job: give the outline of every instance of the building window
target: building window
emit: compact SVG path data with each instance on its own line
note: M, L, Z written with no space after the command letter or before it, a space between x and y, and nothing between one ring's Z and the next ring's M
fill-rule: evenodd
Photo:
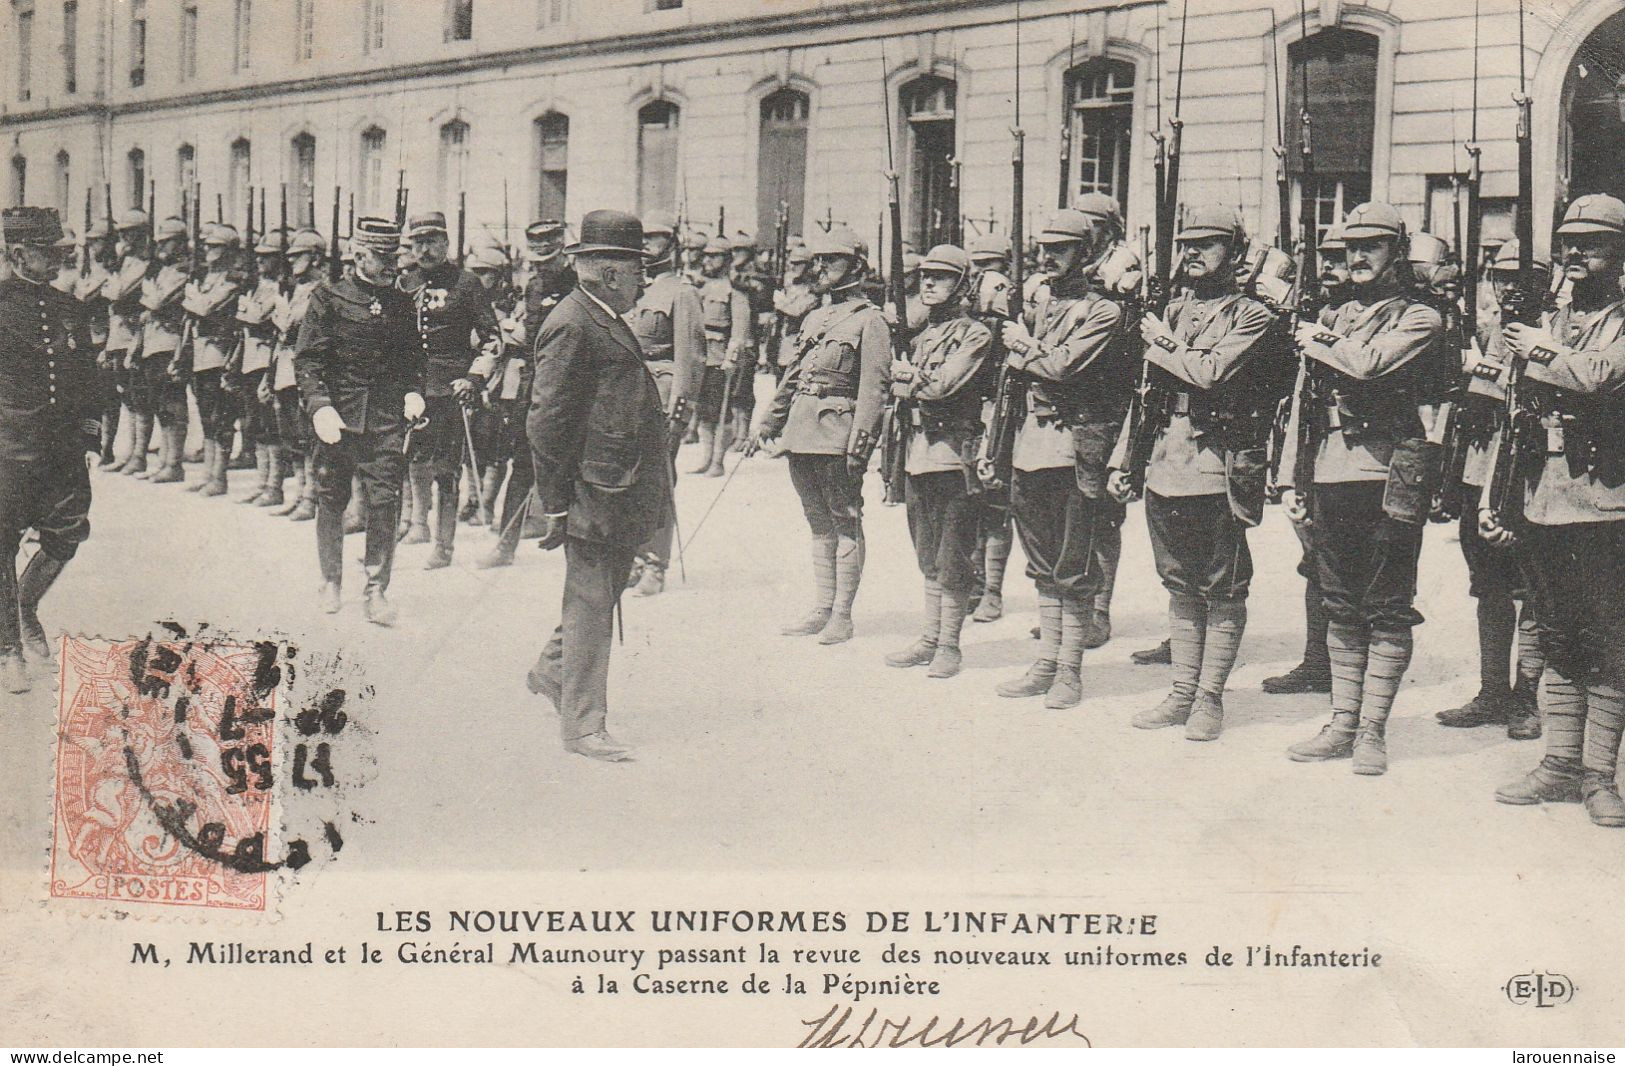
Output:
M905 237L921 249L951 238L958 221L958 194L952 161L956 144L955 113L956 82L928 74L905 84L898 93L905 141Z
M65 223L71 216L71 165L69 153L65 150L59 150L55 159L56 172L55 205L61 217Z
M568 19L568 0L538 0L538 26L542 28L564 24Z
M128 202L133 209L141 209L146 206L144 202L147 186L145 154L142 149L134 148L127 153L127 185L129 193Z
M234 71L241 72L249 69L251 65L251 37L252 17L251 0L235 0L233 67Z
M67 0L63 6L63 39L62 50L64 70L64 88L66 93L73 94L77 92L77 59L78 3L74 0Z
M538 181L536 207L538 219L565 220L568 168L569 118L561 113L551 112L534 121Z
M1065 207L1085 193L1103 193L1116 199L1126 218L1132 141L1132 119L1135 73L1133 64L1099 57L1069 71L1064 82L1067 105L1063 135L1063 195L1059 206Z
M252 194L252 152L250 140L240 137L231 144L227 186L228 218L243 218L251 206Z
M146 0L132 0L131 7L130 38L130 83L133 88L144 85L147 39Z
M313 202L315 190L316 166L316 141L312 134L305 132L293 138L291 144L295 220L297 225L307 227L314 226L314 211Z
M198 7L194 4L189 4L182 10L179 58L179 76L182 81L190 80L196 77L198 38Z
M31 99L32 49L34 20L34 11L30 5L16 8L15 15L17 58L17 93L19 101L26 102Z
M788 211L788 233L802 233L810 101L807 94L793 89L782 88L763 99L760 106L758 165L757 227L762 230L776 225L782 206Z
M454 208L453 197L466 188L467 166L469 155L470 132L468 124L460 120L453 120L440 128L437 198L438 202L447 213Z
M177 149L176 162L176 183L177 197L183 199L193 193L197 183L196 148L189 144L183 144Z
M362 43L364 54L372 54L382 51L384 44L385 14L386 5L385 0L365 0L363 12Z
M676 205L676 181L679 159L679 130L680 108L670 101L656 100L646 104L638 111L638 162L639 184L638 208L641 215L656 210L674 210Z
M295 44L294 57L296 62L312 60L314 52L314 32L315 4L314 0L295 0L294 18L295 36Z
M358 184L359 188L358 209L364 214L379 214L382 210L383 202L386 132L377 126L371 126L361 134L360 141Z
M1314 204L1317 242L1351 208L1370 198L1375 126L1378 39L1372 35L1339 28L1329 28L1288 46L1290 76L1286 88L1286 163L1296 191L1298 219L1306 201ZM1309 89L1307 105L1311 123L1312 176L1306 184L1302 171L1300 110L1304 107L1303 92L1305 64Z
M27 162L25 157L18 155L11 159L11 206L22 206L26 203L27 183Z
M471 40L473 31L473 0L446 0L443 40L447 42Z

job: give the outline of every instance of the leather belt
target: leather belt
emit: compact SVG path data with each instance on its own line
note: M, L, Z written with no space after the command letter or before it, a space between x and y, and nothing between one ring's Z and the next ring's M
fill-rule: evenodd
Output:
M798 394L815 396L820 398L835 397L851 399L857 399L857 387L850 385L840 385L818 381L798 380L796 390Z

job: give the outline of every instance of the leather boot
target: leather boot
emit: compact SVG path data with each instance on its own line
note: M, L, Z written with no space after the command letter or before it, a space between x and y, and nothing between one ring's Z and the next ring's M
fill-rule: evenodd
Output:
M391 578L393 557L396 543L395 537L396 503L370 505L368 509L364 564L367 579L364 594L364 609L368 621L379 626L391 626L397 621L398 613L385 596Z
M644 559L638 581L634 587L637 595L643 597L659 595L664 589L666 569L659 559L651 555Z
M1483 725L1505 723L1511 708L1509 696L1506 692L1494 692L1481 689L1473 698L1461 706L1436 712L1436 720L1443 726L1454 728L1472 728Z
M178 483L184 481L184 471L181 461L184 444L185 424L175 425L160 426L160 467L147 479L152 483Z
M1543 803L1577 803L1581 800L1580 781L1581 773L1577 766L1560 765L1559 761L1548 757L1523 777L1497 789L1494 796L1497 802L1512 805L1533 805Z
M185 485L185 491L192 492L201 492L209 484L212 474L213 458L216 447L215 442L205 437L202 443L202 458L197 479Z
M424 569L433 570L448 567L452 560L458 518L455 488L442 482L438 487L434 544L432 552L424 565Z
M1185 736L1188 740L1202 742L1212 741L1218 738L1222 730L1224 710L1221 696L1204 690L1199 690L1194 698L1186 724Z
M1204 742L1217 739L1223 728L1223 711L1222 695L1237 658L1246 622L1246 600L1225 600L1205 604L1206 613L1197 696L1186 724L1186 739Z
M228 472L230 460L230 445L215 442L211 459L208 466L208 480L200 492L201 496L210 497L224 496L228 494Z
M18 582L13 559L0 559L0 687L11 694L21 694L30 690L31 684L23 655L18 606Z
M1186 724L1190 718L1202 671L1208 620L1207 604L1195 597L1183 594L1171 594L1169 599L1168 618L1170 637L1171 691L1156 707L1135 716L1130 723L1137 728L1150 729Z
M1534 689L1525 687L1521 685L1513 690L1510 698L1511 706L1507 718L1506 733L1510 740L1528 740L1539 739L1542 734L1542 720L1537 696Z
M283 486L286 475L283 449L277 445L266 445L268 468L267 479L264 490L257 504L263 508L281 507L286 503Z
M811 557L814 580L814 598L812 607L797 620L781 627L780 634L788 636L809 636L821 633L830 618L836 592L835 563L837 539L834 534L811 537Z
M120 473L131 476L146 472L147 466L147 453L150 446L154 425L152 416L147 414L135 414L132 430L132 439L130 451L123 461L115 468Z
M30 692L32 685L22 651L17 648L0 647L0 689L8 693L18 695Z
M120 420L121 408L115 403L110 410L104 411L101 420L100 440L101 444L98 466L105 469L115 466L115 450Z
M157 415L150 415L150 436L156 439L156 457L144 452L140 470L130 471L139 480L152 480L166 467L169 454L169 428L159 421ZM153 450L149 444L149 451Z
M1054 677L1046 694L1044 704L1045 708L1053 710L1068 709L1078 706L1082 702L1081 671L1079 667L1065 663L1058 663Z
M905 648L888 654L884 658L886 665L897 668L906 668L929 665L935 656L937 646L935 641L920 637Z
M700 465L690 470L689 474L704 474L708 472L711 466L717 429L715 425L700 422L697 427L700 457Z
M316 535L319 567L323 581L334 589L336 602L336 590L342 586L343 560L343 510L338 508L319 506L316 517Z
M1136 665L1169 665L1172 661L1170 641L1165 639L1157 647L1131 652L1130 659Z
M1055 678L1056 672L1056 664L1054 660L1039 659L1032 663L1021 678L1000 683L996 688L997 695L1006 698L1022 698L1047 694Z
M411 518L409 532L400 542L409 545L430 542L430 535L428 521L433 499L433 478L430 474L413 471L410 476L411 498Z
M298 498L287 515L291 520L300 522L312 520L317 512L315 462L313 455L306 455L303 460L298 482L299 486Z
M1063 621L1062 605L1059 597L1041 590L1038 597L1040 649L1034 662L1021 678L999 684L996 688L997 695L1006 698L1022 698L1047 694L1056 676Z
M968 597L965 593L944 588L941 597L941 612L935 652L929 665L926 677L936 679L945 679L958 675L962 666L962 653L960 647L961 634L968 609Z
M708 477L722 477L726 474L725 459L732 436L731 424L727 421L722 421L718 426L714 437L711 461L705 472Z
M1321 731L1314 737L1289 747L1288 754L1293 761L1306 762L1335 760L1352 757L1358 719L1356 715L1334 711L1332 722L1322 727Z
M18 581L18 602L21 639L28 655L46 661L54 659L54 649L38 616L38 608L43 598L58 578L66 564L40 551L34 554Z
M1610 776L1589 770L1582 773L1579 788L1585 808L1592 822L1597 826L1614 828L1625 827L1625 801L1621 798L1616 781Z
M256 448L255 461L256 480L252 491L247 495L238 499L237 502L246 505L255 505L260 503L268 493L270 481L270 456L268 446L261 445Z
M835 594L829 619L819 636L818 643L822 645L832 645L850 640L853 636L852 611L863 571L865 552L865 543L860 530L856 538L838 537L835 558Z
M1356 735L1352 750L1353 768L1354 773L1365 776L1378 776L1384 774L1387 768L1387 756L1385 742L1385 721L1362 721Z

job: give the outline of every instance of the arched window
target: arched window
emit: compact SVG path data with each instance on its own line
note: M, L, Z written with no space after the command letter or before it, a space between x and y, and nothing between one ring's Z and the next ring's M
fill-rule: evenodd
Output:
M467 188L470 137L470 126L460 119L445 123L440 129L437 200L440 209L449 213L455 209L456 195Z
M760 105L757 224L759 231L764 231L776 224L782 203L788 211L788 233L802 233L810 101L807 94L790 88L781 88L763 99Z
M680 108L668 100L654 100L642 106L638 113L638 209L641 215L654 210L675 210L679 151Z
M1601 193L1618 197L1625 194L1625 168L1620 167L1621 152L1625 150L1625 108L1619 74L1625 67L1625 10L1610 16L1588 35L1569 64L1562 91L1559 130L1557 209L1581 194Z
M363 214L377 215L383 212L386 132L375 124L363 131L360 138L357 208Z
M60 215L65 223L73 216L71 194L71 166L69 153L64 149L57 152L55 159L55 204Z
M534 121L537 181L536 214L537 219L565 220L566 214L568 175L568 153L570 122L568 116L558 112L549 112Z
M250 141L245 138L238 138L231 144L227 187L228 221L244 218L251 205L252 189L252 154Z
M1066 207L1084 193L1099 192L1115 197L1126 218L1132 144L1132 118L1136 68L1129 63L1103 57L1093 59L1068 71L1065 77L1066 112L1064 118L1063 192L1059 206Z
M905 83L899 91L899 105L902 112L906 171L904 205L906 237L921 249L948 238L956 228L959 205L953 160L956 142L956 83L951 79L927 74Z
M1307 197L1316 213L1317 241L1353 207L1370 199L1376 115L1376 89L1379 42L1373 35L1331 26L1289 46L1285 120L1286 164L1294 182L1299 217ZM1312 176L1306 184L1302 171L1300 111L1303 107L1304 65L1307 69L1308 96L1307 105L1311 124Z
M144 151L139 148L132 148L127 154L127 167L126 174L129 205L135 209L142 209L147 206L145 202L147 191L146 163Z
M311 227L315 224L313 203L316 175L316 139L309 131L296 135L290 143L292 183L293 213L296 224L305 227Z

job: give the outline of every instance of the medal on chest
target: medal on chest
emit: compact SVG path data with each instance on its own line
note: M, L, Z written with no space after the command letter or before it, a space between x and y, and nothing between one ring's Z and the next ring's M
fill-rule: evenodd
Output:
M375 296L369 305L369 314L374 317L382 316L383 308L381 303Z
M431 311L443 310L446 306L448 293L446 289L425 289L423 299L425 309Z

